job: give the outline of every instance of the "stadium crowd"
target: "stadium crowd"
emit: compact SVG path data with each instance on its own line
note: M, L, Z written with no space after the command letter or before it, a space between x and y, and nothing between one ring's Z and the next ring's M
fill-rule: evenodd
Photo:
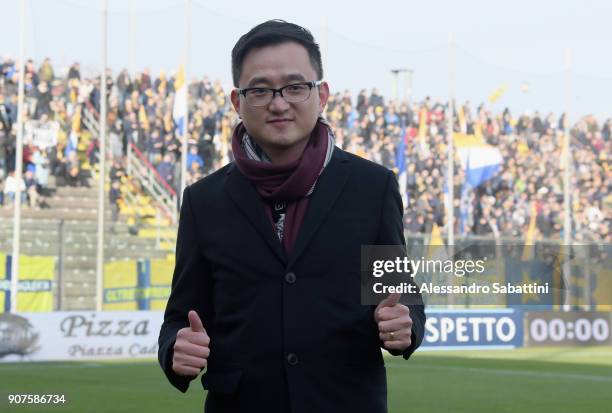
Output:
M454 182L455 232L460 234L524 238L532 221L536 223L538 238L563 238L563 142L564 118L537 112L516 116L507 109L496 113L483 106L473 108L466 102L460 107L461 116L454 116L454 131L477 135L501 152L503 159L497 175L466 194L462 191L465 174L456 155ZM445 227L445 180L447 153L447 104L427 98L420 102L387 101L374 89L369 93L362 89L355 99L348 90L331 95L325 114L335 130L337 146L392 169L396 167L397 149L404 138L407 173L405 227L411 233L430 233L434 224ZM58 123L57 142L45 147L26 140L24 148L24 198L33 209L40 206L40 197L49 185L49 177L54 176L58 185L89 185L90 172L98 161L98 141L84 126L85 111L99 110L100 77L84 77L77 62L59 76L48 58L37 67L30 59L25 68L25 94L26 120L37 121L39 127L53 121ZM125 175L127 147L133 145L165 181L176 190L180 184L181 145L172 116L175 91L175 76L161 72L155 77L146 69L132 77L125 69L116 76L108 70L108 120L110 151L112 159L111 182ZM585 116L571 126L573 239L579 242L598 241L610 242L612 173L610 166L612 119L601 123L592 116ZM189 81L188 184L196 181L231 160L230 136L237 117L220 82L204 77ZM0 203L9 204L19 183L14 179L18 73L13 59L0 59L0 189ZM111 185L110 199L115 205L121 197L117 185Z

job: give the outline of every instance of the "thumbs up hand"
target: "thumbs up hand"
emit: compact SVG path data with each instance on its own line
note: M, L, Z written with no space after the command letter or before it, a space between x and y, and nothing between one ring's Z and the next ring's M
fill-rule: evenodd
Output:
M397 350L402 351L408 348L411 344L412 321L408 307L399 303L401 293L393 293L379 303L374 312L374 317L379 329L379 339L384 342L384 347L389 350Z
M207 365L207 359L210 353L209 345L210 341L202 322L197 313L193 310L188 312L189 327L182 328L177 333L177 337L174 346L174 352L172 366L173 371L177 374L183 376L197 376Z

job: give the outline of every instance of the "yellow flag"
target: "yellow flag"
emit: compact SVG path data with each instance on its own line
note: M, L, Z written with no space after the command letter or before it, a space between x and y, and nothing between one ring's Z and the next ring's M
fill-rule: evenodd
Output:
M71 127L73 131L77 133L80 132L81 118L81 107L82 106L78 105L75 110L74 114L73 115Z
M464 111L464 107L461 105L459 105L457 113L461 133L467 134L467 125Z
M488 99L490 103L494 103L506 92L508 88L508 84L504 84L496 89L489 95Z
M534 246L533 246L536 236L536 232L537 228L536 223L537 213L536 202L532 200L530 208L530 220L526 236L525 241L524 249L522 259L524 261L528 261L533 259Z
M484 138L482 129L482 125L479 119L474 122L474 135L480 140L484 141Z
M184 65L181 64L176 75L176 78L174 82L174 87L175 91L179 89L184 85L185 81L185 72Z
M140 105L138 117L138 119L143 128L143 129L148 130L149 126L149 124L148 117L144 108L144 105Z
M441 246L445 245L442 238L441 233L439 226L435 223L434 224L432 228L430 239L430 245L435 246Z
M430 236L427 254L428 259L436 259L443 260L447 258L447 253L440 229L436 223L434 223Z
M423 107L420 112L419 117L419 128L418 132L419 144L422 152L427 155L429 154L429 148L428 144L426 140L426 136L428 131L427 122L427 108Z

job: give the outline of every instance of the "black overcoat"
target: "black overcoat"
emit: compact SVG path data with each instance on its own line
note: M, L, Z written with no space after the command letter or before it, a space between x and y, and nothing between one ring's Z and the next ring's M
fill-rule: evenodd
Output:
M202 385L208 392L205 408L206 413L251 412L280 413L347 412L382 413L387 411L386 373L373 308L360 304L360 254L362 245L403 245L402 208L397 182L392 172L376 164L335 148L332 158L320 176L291 254L286 256L254 187L232 163L187 188L181 209L172 288L159 338L159 361L170 382L182 392L187 390L191 379L174 374L171 368L174 342L178 330L188 325L187 311L197 311L211 340L208 366L202 377ZM420 344L424 333L425 317L422 305L410 305L413 323L412 344L402 355L406 360Z

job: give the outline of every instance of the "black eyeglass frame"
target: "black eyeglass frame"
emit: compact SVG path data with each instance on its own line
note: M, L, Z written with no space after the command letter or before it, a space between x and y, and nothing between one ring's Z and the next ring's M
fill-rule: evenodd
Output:
M261 107L266 106L273 101L277 93L288 103L298 103L303 102L309 99L312 91L312 88L320 86L324 81L320 80L316 81L301 82L289 84L277 89L273 88L262 87L240 88L237 89L238 94L244 96L245 100L250 106L257 107ZM307 96L303 100L295 101L288 100L283 94L283 90L295 86L309 86L309 92ZM264 104L258 105L253 105L249 103L246 94L252 90L264 90L272 92L272 96L268 102Z

